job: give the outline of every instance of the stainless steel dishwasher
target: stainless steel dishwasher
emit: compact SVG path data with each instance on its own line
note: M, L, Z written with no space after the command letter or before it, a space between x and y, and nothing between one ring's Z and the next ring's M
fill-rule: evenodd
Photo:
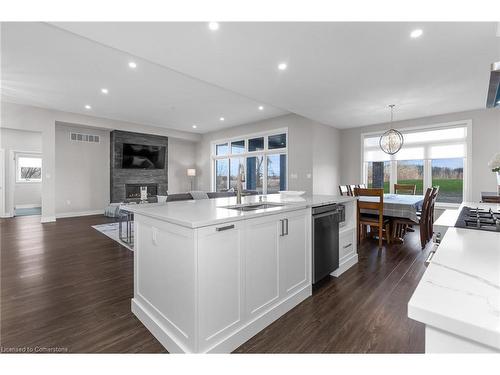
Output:
M339 267L339 223L345 221L345 206L337 204L330 204L312 208L312 226L313 270L313 283L316 283L328 275Z

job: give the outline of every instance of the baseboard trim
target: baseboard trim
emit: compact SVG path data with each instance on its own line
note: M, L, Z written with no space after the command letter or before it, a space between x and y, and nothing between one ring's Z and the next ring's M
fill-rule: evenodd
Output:
M357 263L358 263L358 255L359 254L355 253L353 255L342 262L339 266L340 267L330 274L331 276L338 277L343 273L347 271L350 268Z
M14 216L10 213L4 213L0 215L0 218L11 218Z
M36 208L41 208L41 205L39 204L23 204L21 205L17 205L16 204L15 209L19 209Z
M41 223L55 222L56 221L56 217L54 216L42 216L41 219Z
M153 316L144 305L135 298L132 298L131 303L131 311L160 343L172 354L177 353L192 353L176 340L170 331L156 319Z
M86 216L95 215L104 214L104 210L95 210L91 211L84 211L74 212L58 213L54 216L57 218L66 218L73 217Z

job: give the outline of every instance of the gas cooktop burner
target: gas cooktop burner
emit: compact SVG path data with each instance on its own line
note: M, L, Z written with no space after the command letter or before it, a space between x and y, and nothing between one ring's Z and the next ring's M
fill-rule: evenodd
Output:
M463 207L461 211L458 219L454 227L491 231L495 231L500 232L500 212L496 212L491 210L467 207Z

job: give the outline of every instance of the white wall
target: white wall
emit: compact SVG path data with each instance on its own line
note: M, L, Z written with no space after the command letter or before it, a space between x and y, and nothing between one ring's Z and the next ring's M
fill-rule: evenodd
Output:
M211 143L216 140L240 136L283 128L288 128L288 172L289 176L288 183L288 190L303 190L309 193L329 193L336 194L336 187L338 179L338 130L294 114L292 114L230 128L215 132L203 134L202 139L197 148L197 155L198 189L210 191L211 187L211 167L210 163L211 149ZM318 163L316 168L314 164L314 159ZM314 179L318 180L313 183Z
M197 134L146 125L137 124L89 116L10 103L2 101L1 105L0 128L5 128L21 130L37 131L41 133L42 141L43 163L44 173L42 185L42 222L54 221L56 214L56 169L55 126L56 122L74 124L81 126L110 130L114 129L160 135L196 142L202 138Z
M187 168L195 168L196 164L196 151L197 143L176 138L169 138L168 147L168 193L171 194L185 192L191 190L191 184L189 179L187 176ZM192 187L196 190L196 185Z
M472 164L470 176L471 180L471 199L479 202L481 191L496 191L496 177L488 168L487 164L495 152L500 152L500 109L484 109L429 117L395 122L393 128L405 128L472 119ZM344 130L340 130L341 170L341 184L355 184L360 183L361 171L361 133L388 129L389 124L379 124L371 126Z
M110 147L109 130L82 127L66 124L57 123L55 129L55 144L56 150L55 154L56 188L55 205L56 217L71 216L78 214L85 214L103 212L104 207L108 206L110 199ZM79 142L70 141L70 132L96 135L100 136L100 143Z
M6 195L4 212L0 213L3 216L7 216L12 215L14 207L31 206L36 206L40 207L41 203L41 183L15 183L15 163L10 161L11 156L11 151L16 151L42 153L42 138L41 133L37 132L25 131L9 129L0 129L0 148L5 150L5 161L1 168L4 168L5 174L5 193ZM14 185L10 184L14 181Z

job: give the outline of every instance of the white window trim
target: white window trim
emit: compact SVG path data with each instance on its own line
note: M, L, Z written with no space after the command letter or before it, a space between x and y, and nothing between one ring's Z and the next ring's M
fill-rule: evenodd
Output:
M14 155L14 163L15 183L18 184L41 184L43 179L43 160L42 155L41 153L31 152L15 152ZM38 158L42 159L42 175L40 179L34 180L23 180L19 179L18 168L18 159L21 157L27 157Z
M256 156L264 156L264 170L262 194L267 194L267 159L268 155L284 154L287 158L286 165L286 174L285 187L288 188L289 178L289 162L288 153L289 139L288 128L286 127L260 132L220 139L212 141L210 147L211 173L210 171L211 187L211 191L216 191L215 161L220 159L245 158L244 167L246 174L246 158ZM277 149L268 149L268 137L274 135L284 134L286 134L286 147ZM249 139L257 138L262 137L264 138L264 149L257 151L248 151L248 143ZM231 142L245 140L245 152L233 154L231 152ZM216 155L216 145L226 143L228 144L228 154L224 155ZM246 180L244 184L244 189L246 189ZM228 189L230 182L228 177Z
M463 201L472 201L471 177L472 165L472 118L464 120L403 128L396 128L404 134L406 132L416 132L428 130L434 130L458 127L466 127L467 134L465 139L466 149L466 154L463 173L464 177L463 192ZM383 129L377 131L361 133L360 137L361 151L361 174L360 178L363 183L367 183L367 173L366 164L364 158L364 138L371 137L383 134L388 129ZM432 179L431 174L432 172L430 166L431 160L428 158L426 146L424 156L424 189L430 186ZM394 185L397 179L397 163L395 156L391 156L390 161L391 167L390 194L394 193ZM436 202L436 208L458 208L460 204ZM462 143L464 141L457 140L451 140L447 142L437 142L431 144L436 145L442 144L444 145ZM428 143L412 143L411 146L428 145ZM428 163L427 167L425 163Z

